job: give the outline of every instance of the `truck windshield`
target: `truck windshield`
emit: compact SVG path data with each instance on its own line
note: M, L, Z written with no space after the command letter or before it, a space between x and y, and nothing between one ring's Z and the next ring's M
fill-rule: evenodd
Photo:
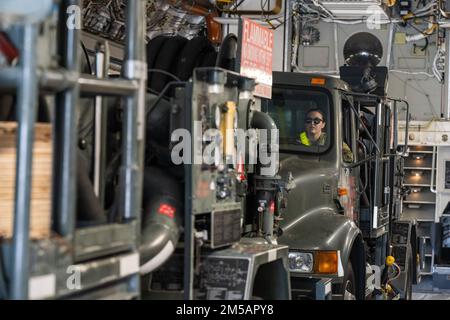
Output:
M328 94L322 91L317 90L303 89L281 88L273 87L272 100L267 100L263 107L263 111L268 113L275 121L279 130L279 135L280 151L302 152L313 153L322 153L329 148L331 139L330 136L330 104Z

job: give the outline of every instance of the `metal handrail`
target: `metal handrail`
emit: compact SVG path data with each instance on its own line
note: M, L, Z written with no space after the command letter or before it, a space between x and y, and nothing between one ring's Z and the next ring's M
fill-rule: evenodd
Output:
M124 137L122 145L123 157L122 165L120 169L120 186L121 194L119 210L123 213L123 219L126 221L132 219L138 219L141 209L144 158L145 136L145 100L147 75L146 52L146 44L145 40L146 34L146 1L140 0L132 0L127 2L127 10L126 14L127 18L125 58L123 69L123 74L126 79L138 82L138 88L132 96L127 97L125 102L124 125Z
M405 103L406 107L406 119L405 136L404 141L405 145L404 146L404 150L400 155L403 157L408 157L408 139L409 131L410 111L410 106L408 102L409 101L404 100L404 99L387 97L385 98L395 102L395 108L394 112L397 112L397 109L396 102L401 102Z
M432 163L431 178L430 187L430 191L433 193L437 193L437 191L435 187L434 188L435 180L434 182L435 172L435 165L437 149L436 146L433 146Z
M369 157L355 163L350 164L344 163L343 162L343 167L346 168L354 168L366 163L376 158L376 155L373 155Z
M376 101L380 101L384 99L389 100L396 102L401 102L405 103L406 107L406 117L405 140L405 150L399 155L406 158L408 155L408 140L409 130L410 110L410 106L407 100L399 98L395 98L386 96L379 96L371 94L361 93L350 92L339 88L335 88L345 95L364 97L373 98L378 100ZM381 153L377 145L372 136L368 131L367 127L365 126L363 122L359 121L359 117L357 117L358 123L362 124L363 130L368 134L369 138L374 145L378 152ZM351 103L350 106L352 110L355 114L359 114ZM397 154L389 154L385 156L397 156ZM396 110L396 105L395 108Z

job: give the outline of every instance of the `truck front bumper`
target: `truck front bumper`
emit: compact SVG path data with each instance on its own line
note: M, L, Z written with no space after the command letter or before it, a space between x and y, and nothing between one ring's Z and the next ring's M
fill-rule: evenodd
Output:
M332 278L303 277L291 276L291 296L293 300L332 300Z

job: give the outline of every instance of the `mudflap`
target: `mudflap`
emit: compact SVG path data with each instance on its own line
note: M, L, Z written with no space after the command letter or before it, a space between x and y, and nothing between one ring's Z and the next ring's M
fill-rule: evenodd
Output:
M392 247L392 251L391 255L395 258L395 262L400 268L401 272L398 277L390 282L391 286L393 286L394 290L398 290L399 295L401 299L406 299L411 295L412 283L414 283L415 251L412 244L415 234L412 221L393 221L391 243Z

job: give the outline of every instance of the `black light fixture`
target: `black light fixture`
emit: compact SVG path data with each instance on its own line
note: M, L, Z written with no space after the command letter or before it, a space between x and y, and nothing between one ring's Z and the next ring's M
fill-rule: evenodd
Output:
M373 69L380 63L383 56L383 48L379 39L373 34L366 32L361 32L353 35L347 40L344 46L344 55L345 61L348 66L361 68L362 74L359 83L355 83L351 84L354 91L359 92L369 93L375 90L379 85L376 80L376 76L373 72Z

